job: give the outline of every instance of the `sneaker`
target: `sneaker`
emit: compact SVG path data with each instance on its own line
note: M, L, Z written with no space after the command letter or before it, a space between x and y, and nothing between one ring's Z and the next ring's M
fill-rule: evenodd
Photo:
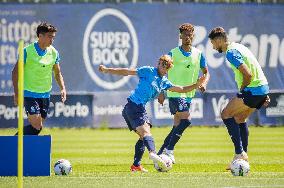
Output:
M154 165L158 165L161 169L166 169L167 166L165 162L160 156L155 153L151 152L149 155L149 157L152 161L153 159Z
M175 151L166 149L164 150L166 155L171 159L173 164L175 164L174 152Z
M233 158L232 162L238 159L240 159L244 160L248 162L248 156L246 152L244 151L240 154L235 154L234 158ZM231 170L231 163L227 166L226 170Z
M138 172L138 171L143 172L147 172L149 171L145 169L145 167L144 169L142 165L137 166L133 165L132 165L130 169L132 172Z

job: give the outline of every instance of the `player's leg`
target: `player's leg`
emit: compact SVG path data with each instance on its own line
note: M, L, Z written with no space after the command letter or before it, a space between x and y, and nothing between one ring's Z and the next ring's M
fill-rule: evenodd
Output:
M236 121L235 122L234 116L249 109L249 107L244 104L242 99L240 98L235 97L230 101L224 109L221 114L223 121L227 128L229 134L235 147L235 154L240 154L244 151L243 150L241 139L239 126Z
M147 149L148 149L149 153L149 157L153 162L159 164L157 165L164 169L166 168L166 164L156 153L154 138L152 136L151 131L150 133L151 124L144 122L144 124L140 126L136 127L135 131L139 136L139 137L143 139L143 142Z
M134 172L140 171L143 172L147 172L147 170L143 168L142 164L141 166L141 161L145 150L145 146L143 140L143 139L139 138L135 145L134 159L133 163L130 168L131 171ZM127 103L124 108L122 112L122 115L126 122L130 131L134 130L133 129L130 122L127 112L128 111L130 110L131 112L131 105L128 103Z
M163 144L159 150L158 155L162 154L163 153L165 148L168 146L173 133L176 126L180 123L180 119L178 115L174 114L174 125L169 133L164 140Z
M167 155L171 158L173 163L175 163L174 152L174 148L180 139L182 137L183 133L186 129L191 123L189 120L190 118L189 107L190 109L190 103L184 98L177 98L176 101L177 111L175 113L175 120L174 118L175 123L175 127L173 130L167 146L165 151Z
M249 131L248 126L246 122L246 119L256 110L254 109L248 109L248 110L238 114L234 117L237 123L238 124L239 124L240 133L241 137L242 145L244 151L247 152L248 142Z
M26 112L28 116L29 125L25 126L24 125L23 134L26 135L38 135L40 132L41 131L44 119L41 117L40 106L41 105L38 100L39 99L34 98L26 97L24 99L24 104ZM18 134L17 132L16 135Z

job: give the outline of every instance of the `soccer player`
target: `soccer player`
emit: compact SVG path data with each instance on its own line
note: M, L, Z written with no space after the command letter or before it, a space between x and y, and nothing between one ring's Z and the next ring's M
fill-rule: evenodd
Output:
M157 97L159 93L165 90L169 90L175 92L185 93L197 88L204 83L205 79L204 77L199 78L197 82L191 85L181 87L172 84L165 76L170 68L173 66L173 61L169 55L163 55L159 58L157 68L148 66L144 66L136 69L120 68L107 68L101 64L99 67L99 72L120 75L124 76L131 75L137 75L139 78L139 82L136 88L127 99L128 101L123 110L122 114L131 132L133 130L138 134L139 138L135 146L134 164L131 167L131 171L139 171L146 172L147 170L142 167L141 162L142 157L146 146L149 152L150 159L155 163L158 163L160 167L165 168L166 164L156 153L154 141L150 131L151 124L150 124L146 113L145 106L147 102Z
M174 84L183 86L193 84L197 82L199 73L201 71L206 80L198 89L204 92L210 77L206 61L201 51L191 45L194 37L194 26L189 23L183 23L179 28L180 38L182 42L181 46L179 46L171 50L169 53L173 60L174 67L168 71L168 79ZM170 111L174 116L174 124L172 129L165 139L163 144L160 149L158 153L159 155L163 152L168 155L171 159L173 163L175 163L174 152L174 148L175 146L182 136L183 133L187 127L191 124L190 119L191 119L189 110L190 108L191 101L195 94L196 90L195 89L187 93L182 93L167 91L167 96L169 99L169 105ZM159 102L162 104L165 98L163 94L159 96Z
M38 39L38 41L30 44L24 48L24 104L26 112L28 116L28 120L30 124L24 127L23 131L24 135L38 135L42 129L44 120L46 119L49 106L50 98L50 94L52 87L52 74L54 71L54 76L60 88L62 102L65 102L66 98L66 92L63 77L61 73L60 67L59 63L60 59L58 51L52 46L57 30L57 28L50 24L44 22L38 25L36 32ZM18 81L18 64L17 62L12 72L12 77L14 89L14 101L17 106L18 104L18 87L17 89Z
M256 109L260 109L262 105L267 106L270 101L268 94L269 92L269 88L267 80L256 58L248 48L241 44L233 42L229 42L227 34L222 27L216 27L210 32L209 37L214 49L221 53L225 52L227 60L228 60L235 75L235 80L237 84L239 93L231 100L223 110L221 114L221 117L227 129L235 148L235 155L233 160L240 159L248 160L247 152L249 131L246 120ZM228 171L230 169L230 165L227 168Z

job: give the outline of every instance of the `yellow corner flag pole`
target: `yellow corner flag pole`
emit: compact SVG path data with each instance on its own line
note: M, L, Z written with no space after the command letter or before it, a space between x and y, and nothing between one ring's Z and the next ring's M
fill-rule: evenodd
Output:
M25 41L21 40L19 42L18 52L19 56L18 65L18 188L23 188L23 98L24 74L23 70L24 60L24 56L23 58L24 52L23 48L24 46L24 42Z

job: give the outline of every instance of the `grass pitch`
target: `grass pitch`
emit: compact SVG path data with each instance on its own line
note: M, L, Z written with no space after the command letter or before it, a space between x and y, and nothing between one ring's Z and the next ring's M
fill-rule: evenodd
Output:
M73 167L73 172L68 176L55 176L52 169L52 175L49 177L24 177L24 187L31 188L43 188L48 187L52 188L63 187L73 188L108 187L117 187L121 188L126 187L172 187L176 188L183 187L225 187L229 188L240 187L265 187L270 188L277 187L284 187L284 127L271 128L267 127L250 127L249 146L249 155L251 170L250 174L246 177L234 177L228 172L224 170L226 166L233 156L233 146L225 128L194 127L187 130L175 149L175 153L176 163L171 171L164 173L157 172L148 158L148 152L145 152L142 163L149 171L148 173L131 173L129 170L133 160L134 146L138 138L135 134L125 129L110 130L106 129L91 129L87 128L79 129L61 129L55 128L51 129L45 128L41 134L51 134L53 142L52 145L52 165L57 160L61 158L69 159ZM167 127L165 128L153 128L152 133L156 142L157 151L171 128ZM17 187L17 177L0 177L0 188L10 188ZM0 129L0 135L12 135L17 131L14 129Z

